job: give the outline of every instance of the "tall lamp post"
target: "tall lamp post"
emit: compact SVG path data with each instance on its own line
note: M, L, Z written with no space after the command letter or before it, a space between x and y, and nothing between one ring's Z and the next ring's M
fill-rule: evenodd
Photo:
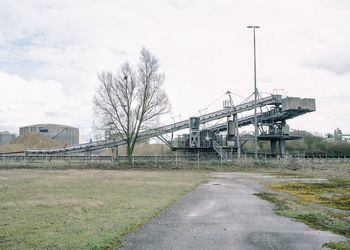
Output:
M257 118L257 96L256 77L256 50L255 33L255 29L260 28L260 26L247 26L248 29L253 29L253 34L254 52L254 124L255 128L254 145L254 152L255 160L259 159L258 158L257 149L257 137L258 133Z

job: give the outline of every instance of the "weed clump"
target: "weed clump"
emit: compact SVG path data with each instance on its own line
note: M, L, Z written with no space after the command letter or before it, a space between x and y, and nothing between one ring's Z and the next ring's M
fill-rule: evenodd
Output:
M298 182L286 183L275 183L267 185L272 189L279 192L284 192L291 196L282 195L281 193L270 193L266 192L255 194L259 197L275 204L275 212L280 215L292 218L302 222L313 228L321 230L327 230L344 236L350 238L350 221L347 219L350 214L350 179L331 179L327 182L311 183L302 183ZM339 242L329 242L324 244L325 247L341 250L350 249L350 240Z
M349 250L350 248L350 240L346 241L334 242L329 242L322 245L322 247L327 247L331 249L342 250Z
M315 183L283 183L273 184L269 186L278 191L286 192L295 196L303 201L307 202L311 202L326 206L333 208L345 210L350 210L350 180L340 179L332 179L327 182Z

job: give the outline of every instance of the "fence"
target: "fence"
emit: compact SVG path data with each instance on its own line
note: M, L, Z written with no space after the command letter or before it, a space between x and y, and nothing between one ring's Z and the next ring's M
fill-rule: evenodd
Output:
M272 157L269 155L260 154L258 162L253 159L251 154L243 154L240 160L231 156L230 160L225 160L219 156L215 158L212 154L202 153L193 153L191 154L179 154L157 155L132 156L132 165L150 164L155 165L170 164L175 167L186 164L192 165L235 166L246 166L267 165L274 166L286 164L292 164L296 162L303 163L315 163L319 164L326 163L350 163L350 157L344 156L327 156L329 157L321 156L304 157L287 155L283 157ZM0 155L0 165L5 166L15 166L50 165L67 165L69 166L88 165L92 166L102 164L116 165L129 163L127 156L119 156L116 160L112 156L84 155L14 155Z

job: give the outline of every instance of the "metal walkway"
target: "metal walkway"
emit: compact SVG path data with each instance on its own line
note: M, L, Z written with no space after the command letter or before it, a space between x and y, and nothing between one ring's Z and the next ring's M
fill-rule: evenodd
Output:
M112 140L106 140L75 145L70 146L66 147L45 149L29 149L24 152L27 154L53 154L64 153L68 154L73 153L77 153L87 151L92 151L106 148L110 148L125 144L124 140L120 138L117 138ZM200 116L200 122L201 124L224 118L230 116L234 114L243 112L251 110L254 108L254 101L250 101L245 103L234 106L228 109L227 108L223 109ZM189 127L189 120L187 119L182 121L153 129L146 130L139 133L138 141L146 140L151 138L185 129ZM262 107L268 105L280 105L282 102L282 95L272 95L267 97L257 100L257 107Z

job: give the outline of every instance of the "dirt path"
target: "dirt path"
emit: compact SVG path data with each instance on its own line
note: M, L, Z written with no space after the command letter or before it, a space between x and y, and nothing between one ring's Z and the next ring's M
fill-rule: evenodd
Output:
M297 250L308 249L322 249L322 244L329 241L336 241L344 239L329 232L313 230L301 223L273 214L273 205L252 195L260 191L261 187L258 183L259 180L274 177L267 177L259 174L239 173L214 173L210 182L199 187L188 194L160 215L150 221L140 229L134 233L129 234L123 241L124 249L227 249L235 249L239 250L250 249L293 249Z

